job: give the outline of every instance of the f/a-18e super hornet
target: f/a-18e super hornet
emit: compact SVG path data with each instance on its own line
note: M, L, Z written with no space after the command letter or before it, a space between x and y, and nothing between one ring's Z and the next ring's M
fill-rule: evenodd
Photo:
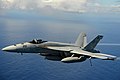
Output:
M89 43L87 45L87 39L86 34L82 32L78 37L75 43L73 44L57 42L48 41L44 41L40 39L35 39L29 42L26 42L13 45L9 46L6 47L1 50L9 52L15 52L23 54L24 53L38 53L43 56L45 56L46 59L51 60L61 61L66 63L79 62L86 61L84 60L89 59L92 66L91 59L92 59L96 58L104 60L114 60L118 58L116 56L100 53L100 51L95 50L95 48L98 43L103 37L102 35L99 35Z

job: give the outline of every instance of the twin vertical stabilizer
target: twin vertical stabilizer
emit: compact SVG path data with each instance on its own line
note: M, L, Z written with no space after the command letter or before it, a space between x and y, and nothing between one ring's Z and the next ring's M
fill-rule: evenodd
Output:
M88 44L87 43L87 37L86 33L82 32L82 34L81 32L77 39L75 43L75 45L80 47L81 48L82 48L87 51L91 51L94 50L94 49L97 45L99 42L103 37L102 35L99 35Z
M87 43L87 38L86 33L82 32L82 34L81 32L77 39L75 43L75 45L80 47L81 48L85 47Z
M89 51L95 50L94 49L97 45L99 42L103 37L102 35L99 35L88 44L84 47L84 50Z

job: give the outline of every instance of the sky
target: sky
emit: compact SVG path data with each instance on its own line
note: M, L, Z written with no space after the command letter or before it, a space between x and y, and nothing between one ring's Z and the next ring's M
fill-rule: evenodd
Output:
M120 12L120 4L119 0L108 0L110 1L106 0L33 0L35 1L31 0L0 0L0 8L3 9L10 9L14 10L12 9L29 10L38 10L46 8L58 10L73 12L77 12L81 13L86 12Z
M110 35L115 36L119 36L119 32L120 18L119 13L120 15L120 1L118 0L73 0L0 0L0 27L4 27L4 30L7 31L9 36L13 36L11 32L16 32L14 33L18 34L22 32L31 32L35 33L35 34L32 35L34 39L34 37L40 37L42 36L37 36L37 34L44 34L43 38L47 38L47 37L52 35L53 37L49 40L55 39L59 41L60 34L62 34L61 38L66 38L62 41L70 41L71 37L73 37L73 42L79 33L83 31L88 33L91 35L95 36L98 34L102 34L108 37L105 38L105 43L107 40L107 38L111 40L108 42L112 42L119 43L119 39L117 38L112 38L112 40ZM28 36L29 34L26 33L26 35L24 37ZM37 31L40 33L36 33L34 32ZM45 36L47 32L48 34L49 35ZM68 36L69 34L69 37L65 37ZM31 30L29 29L30 27L31 29ZM22 33L21 36L23 36ZM53 35L56 34L56 36ZM66 35L66 36L64 35L65 33Z

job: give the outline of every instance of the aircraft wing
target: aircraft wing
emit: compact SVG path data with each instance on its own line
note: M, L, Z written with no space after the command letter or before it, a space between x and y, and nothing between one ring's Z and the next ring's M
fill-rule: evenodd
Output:
M81 52L75 51L71 51L71 53L78 54L85 56L91 57L92 58L96 58L104 60L113 60L117 58L116 56L106 54L100 53L93 53L85 51L79 51Z
M100 53L94 53L82 50L77 47L47 47L47 48L60 51L66 52L70 52L72 54L76 54L84 56L87 56L92 58L96 58L104 60L112 60L116 59L116 56L106 54Z

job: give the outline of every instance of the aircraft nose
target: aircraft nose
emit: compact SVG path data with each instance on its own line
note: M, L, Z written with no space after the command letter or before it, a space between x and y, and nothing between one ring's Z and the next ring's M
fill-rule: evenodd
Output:
M2 51L4 51L11 52L16 50L16 46L12 45L13 46L8 46L2 49Z

